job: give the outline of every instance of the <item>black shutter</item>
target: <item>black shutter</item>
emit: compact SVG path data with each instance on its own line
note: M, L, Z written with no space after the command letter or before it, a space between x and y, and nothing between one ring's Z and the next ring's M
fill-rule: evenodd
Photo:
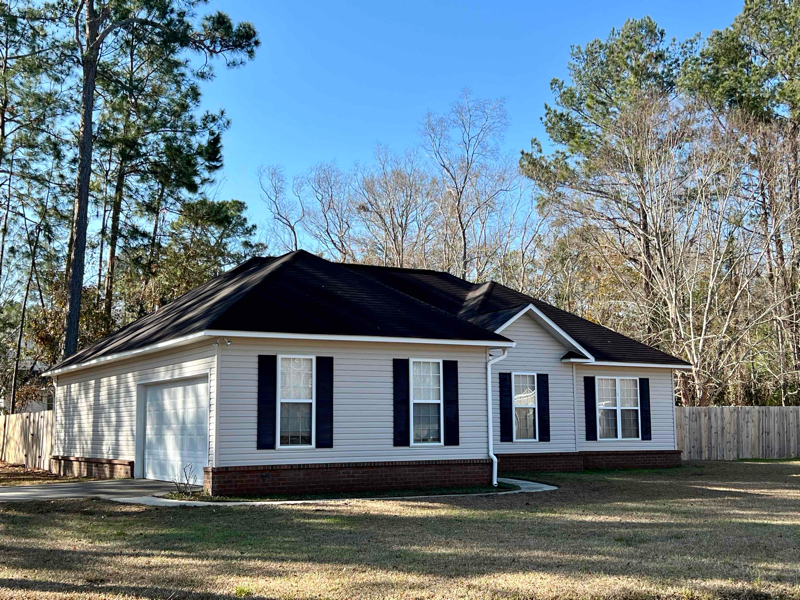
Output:
M410 410L409 379L409 359L393 359L393 412L394 434L394 446L410 446L410 419L409 414Z
M511 373L506 372L498 374L499 380L499 397L500 419L500 442L513 442L513 415L512 396Z
M257 449L275 449L276 423L277 372L277 355L258 355L257 411Z
M597 441L597 416L596 401L595 376L584 376L584 383L585 409L585 436L587 441Z
M639 378L639 396L640 408L641 430L641 440L652 440L651 425L650 393L649 378Z
M537 374L537 379L536 383L537 389L537 401L538 435L538 441L543 442L550 442L550 422L549 399L549 378L547 374Z
M333 357L316 357L316 448L333 448L333 375L334 361Z
M448 446L455 445L459 445L459 430L458 361L452 360L444 360L442 365L443 385L444 419L444 445Z

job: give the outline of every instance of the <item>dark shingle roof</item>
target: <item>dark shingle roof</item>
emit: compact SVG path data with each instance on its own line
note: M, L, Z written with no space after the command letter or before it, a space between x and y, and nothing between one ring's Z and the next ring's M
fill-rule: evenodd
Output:
M85 348L53 368L55 370L105 356L140 349L161 342L208 330L230 330L241 331L462 340L509 343L507 338L340 264L333 263L301 250L275 258L254 258L226 273L215 278L148 315Z
M388 337L509 342L495 331L531 303L553 323L599 361L667 365L688 363L609 329L494 282L474 284L449 274L435 271L333 263L301 250L278 257L254 258L202 285L161 308L87 347L56 366L54 370L107 356L144 348L207 330ZM563 358L580 358L580 354L570 351Z
M412 295L493 332L526 306L532 304L598 361L656 364L661 365L689 365L685 361L611 330L495 282L473 284L450 274L425 270L392 268L361 265L346 265L352 270L360 272L394 287L407 294Z

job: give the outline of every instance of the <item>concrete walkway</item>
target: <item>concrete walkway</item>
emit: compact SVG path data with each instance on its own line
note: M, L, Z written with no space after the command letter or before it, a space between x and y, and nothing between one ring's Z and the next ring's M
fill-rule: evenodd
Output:
M477 496L493 496L526 493L532 493L557 490L557 487L529 481L506 478L498 478L499 482L517 486L521 489L498 492L491 492L475 494L446 494L392 497L351 498L304 500L256 501L216 502L168 499L155 496L131 497L119 497L110 499L118 502L151 506L173 507L178 506L208 507L253 506L273 506L301 504L339 503L357 500L411 500L462 497Z
M556 490L556 487L534 482L507 478L498 478L500 482L517 486L521 489L477 494L448 494L368 498L348 498L324 500L302 500L219 502L173 500L159 497L175 490L174 483L137 479L124 479L54 484L56 483L25 486L0 486L0 502L47 500L96 497L123 503L153 506L191 506L195 507L208 506L269 506L314 503L327 503L346 502L359 499L368 500L409 500L443 498L466 496L482 496L540 492Z
M117 479L113 480L94 481L67 483L52 483L23 486L0 486L0 502L40 500L53 500L75 498L98 497L103 499L114 500L122 498L149 496L156 494L164 494L175 490L174 483L137 479Z
M531 481L507 478L498 478L498 481L504 483L518 486L521 489L516 493L531 493L557 490L557 487Z

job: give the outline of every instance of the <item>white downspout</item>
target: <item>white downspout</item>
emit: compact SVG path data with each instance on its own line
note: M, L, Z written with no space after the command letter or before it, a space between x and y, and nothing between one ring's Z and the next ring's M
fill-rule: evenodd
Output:
M579 445L578 430L578 409L577 384L576 367L575 363L572 363L573 396L573 409L574 431L574 444L575 452L579 452L578 443Z
M493 463L492 472L492 485L497 488L498 459L494 453L493 444L493 410L492 393L493 389L492 370L492 365L506 358L508 350L503 348L501 356L487 360L487 400L488 422L488 453Z
M50 445L50 456L43 457L44 463L44 469L51 472L51 461L56 449L56 431L58 430L57 415L56 411L58 400L58 376L52 377L54 389L52 427ZM58 448L62 448L60 444Z

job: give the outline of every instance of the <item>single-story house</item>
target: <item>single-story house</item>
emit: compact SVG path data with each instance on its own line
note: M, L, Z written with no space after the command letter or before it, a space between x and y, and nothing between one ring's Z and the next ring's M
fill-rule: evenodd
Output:
M278 257L254 258L78 352L49 371L56 384L53 470L58 473L174 480L190 463L210 494L280 493L436 486L436 487L495 484L498 470L574 470L604 467L673 466L679 464L674 422L673 371L689 367L686 362L497 283L474 284L444 272L334 263L301 250Z

